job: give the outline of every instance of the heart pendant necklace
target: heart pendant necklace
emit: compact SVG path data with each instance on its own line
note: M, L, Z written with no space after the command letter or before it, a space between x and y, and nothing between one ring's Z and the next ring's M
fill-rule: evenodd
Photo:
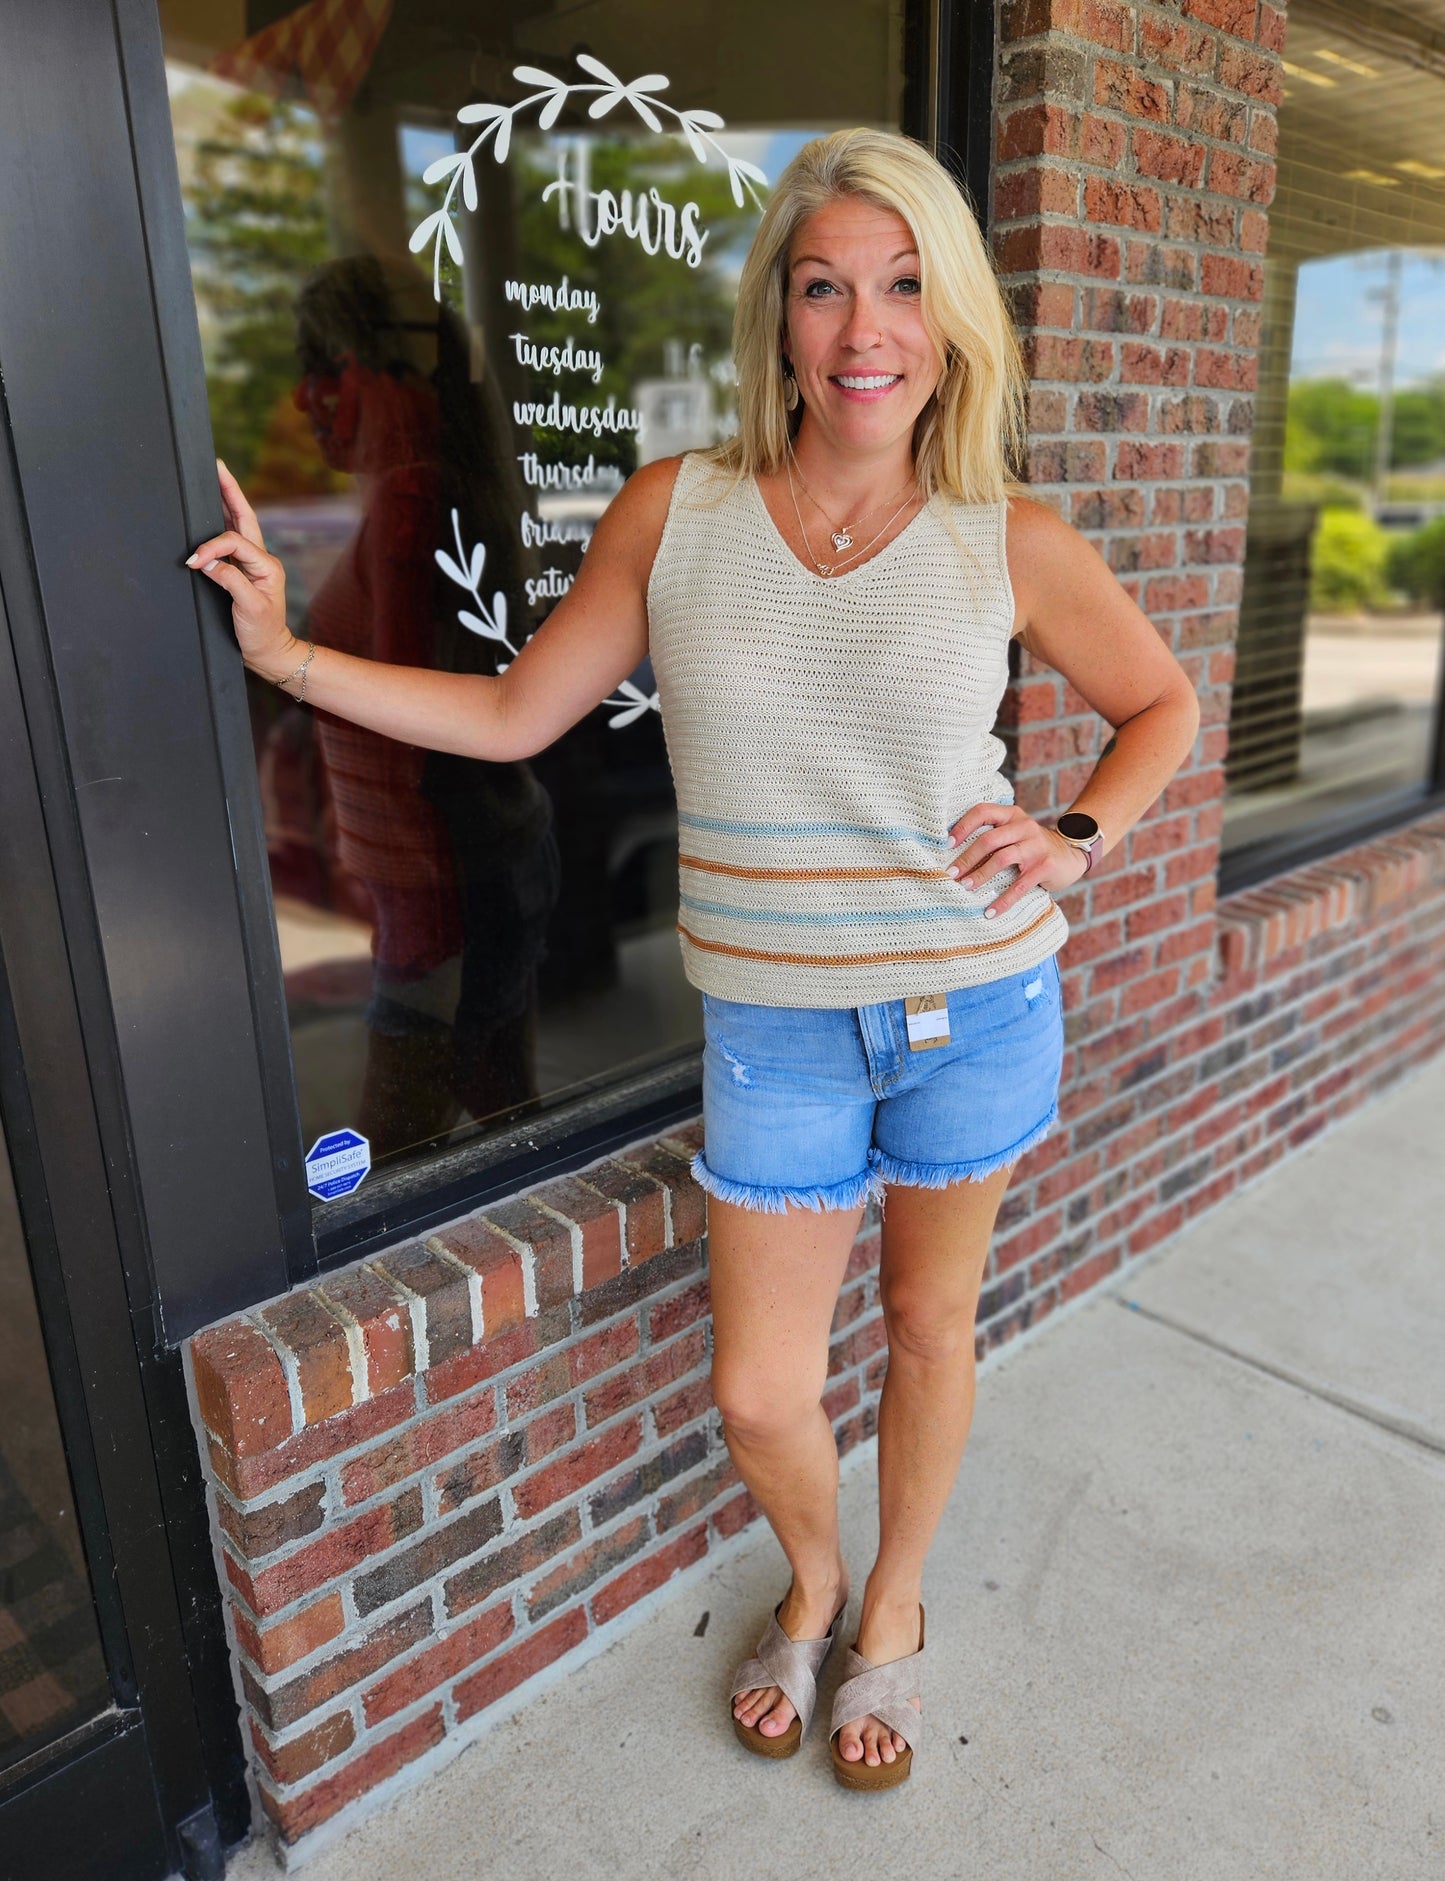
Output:
M837 555L841 555L854 545L853 528L877 511L885 508L914 483L912 477L888 498L882 500L860 514L853 524L835 525L806 483L790 449L789 455L793 468L797 469L798 481L809 500L829 525L831 542ZM826 569L819 563L820 572L830 573L832 564Z

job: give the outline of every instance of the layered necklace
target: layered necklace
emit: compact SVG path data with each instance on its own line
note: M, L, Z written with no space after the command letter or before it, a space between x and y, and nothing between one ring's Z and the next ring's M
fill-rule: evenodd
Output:
M793 482L793 452L789 449L786 464L790 493L805 551L823 577L835 574L864 555L883 535L913 499L915 478L913 472L902 489L908 493L882 526L868 542L847 556L841 552L852 547L852 529L867 516L892 501L892 497L883 500L861 513L854 524L845 524L835 527L821 504L808 487L799 468L798 479L809 499L829 523L833 548L841 558L828 563L818 560L811 547L801 515Z

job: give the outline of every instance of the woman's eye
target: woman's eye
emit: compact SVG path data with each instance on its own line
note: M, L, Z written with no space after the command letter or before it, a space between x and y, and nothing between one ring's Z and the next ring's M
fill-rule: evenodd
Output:
M904 290L910 294L917 294L921 289L921 283L917 277L910 276L901 278L894 285Z
M819 279L811 282L804 288L804 297L820 298L824 296L814 294L813 289L821 289L828 293L832 292L831 284L824 280Z

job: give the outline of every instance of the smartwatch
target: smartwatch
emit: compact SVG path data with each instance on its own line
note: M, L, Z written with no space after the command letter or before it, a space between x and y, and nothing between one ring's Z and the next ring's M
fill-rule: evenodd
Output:
M1098 823L1089 815L1075 811L1064 812L1057 818L1054 826L1057 832L1070 846L1083 852L1086 858L1085 876L1091 872L1102 851L1104 839Z

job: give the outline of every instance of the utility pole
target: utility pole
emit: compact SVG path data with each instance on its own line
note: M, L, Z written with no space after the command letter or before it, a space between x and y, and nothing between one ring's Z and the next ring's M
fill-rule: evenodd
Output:
M1382 303L1383 319L1378 387L1379 403L1372 496L1373 511L1376 515L1386 500L1392 450L1394 381L1397 355L1403 252L1395 248L1386 255L1387 276L1385 286L1370 291L1368 298Z

